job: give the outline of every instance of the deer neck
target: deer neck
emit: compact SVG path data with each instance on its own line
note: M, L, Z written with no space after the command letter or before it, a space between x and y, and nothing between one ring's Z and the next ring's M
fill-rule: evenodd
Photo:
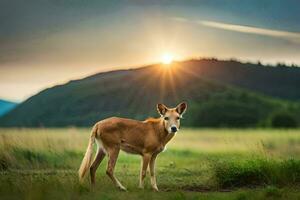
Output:
M164 147L172 138L173 138L175 134L173 133L169 133L165 128L165 121L162 119L161 118L157 125L158 127L158 133L160 141Z

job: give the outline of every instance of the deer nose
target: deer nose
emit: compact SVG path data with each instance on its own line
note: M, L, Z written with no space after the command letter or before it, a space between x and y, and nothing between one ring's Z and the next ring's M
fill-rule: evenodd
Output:
M173 132L177 132L177 127L173 126L171 128L172 133Z

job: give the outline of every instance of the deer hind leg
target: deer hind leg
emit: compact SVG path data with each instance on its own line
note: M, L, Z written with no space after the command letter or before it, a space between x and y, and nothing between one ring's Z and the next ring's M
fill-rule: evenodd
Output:
M96 171L100 164L104 158L105 156L105 152L103 148L102 147L98 147L97 153L93 162L90 168L90 172L91 184L93 188L95 185L95 179Z
M139 184L139 188L142 188L143 190L144 186L144 178L145 180L147 170L151 156L151 154L147 154L143 155L141 164L140 179Z
M126 189L119 181L114 175L114 170L115 166L118 156L120 149L119 147L114 147L116 148L109 148L108 151L108 163L106 173L117 187L122 190L126 191Z

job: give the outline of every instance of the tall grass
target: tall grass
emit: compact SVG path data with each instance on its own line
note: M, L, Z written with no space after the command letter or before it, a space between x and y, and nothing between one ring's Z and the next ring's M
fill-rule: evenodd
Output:
M213 165L213 169L217 182L221 188L244 187L244 186L251 187L269 185L285 186L294 185L300 184L300 160L291 159L283 160L266 159L258 158L248 160L236 161L216 162L212 163Z

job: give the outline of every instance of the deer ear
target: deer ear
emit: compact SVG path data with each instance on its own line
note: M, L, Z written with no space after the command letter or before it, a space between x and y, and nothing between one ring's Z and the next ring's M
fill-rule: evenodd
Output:
M176 111L181 115L183 115L185 112L187 108L187 103L185 102L180 103L176 108Z
M159 114L163 116L163 114L164 116L167 111L169 109L163 104L157 104L157 110Z

